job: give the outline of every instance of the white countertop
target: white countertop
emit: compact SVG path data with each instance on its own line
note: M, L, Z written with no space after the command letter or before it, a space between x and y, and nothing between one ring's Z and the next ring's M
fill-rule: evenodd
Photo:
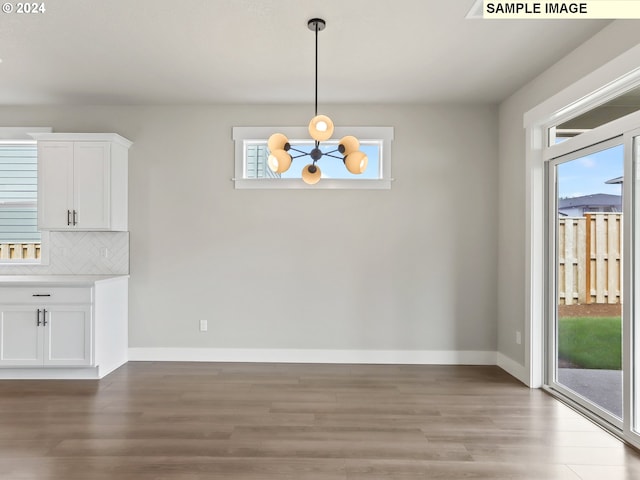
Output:
M73 286L92 285L97 282L99 282L129 277L129 275L0 275L0 287L5 286L35 286L39 285L58 286Z

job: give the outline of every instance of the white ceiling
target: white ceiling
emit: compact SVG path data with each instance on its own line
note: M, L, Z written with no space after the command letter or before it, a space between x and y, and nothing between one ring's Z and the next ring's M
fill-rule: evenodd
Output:
M472 20L464 19L475 0L49 0L44 14L0 14L0 105L39 104L132 104L313 102L314 35L306 26L308 18L319 16L327 21L327 29L319 34L319 103L350 102L499 102L604 27L608 21Z

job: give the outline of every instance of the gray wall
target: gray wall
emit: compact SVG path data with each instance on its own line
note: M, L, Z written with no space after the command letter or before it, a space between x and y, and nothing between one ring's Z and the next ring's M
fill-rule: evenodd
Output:
M615 21L502 103L499 109L499 220L498 301L498 351L521 364L525 363L524 345L529 339L525 336L521 345L515 343L516 330L525 333L525 257L525 134L523 126L523 114L640 42L640 32L637 21Z
M130 151L130 238L131 244L130 347L218 347L253 348L437 350L496 351L498 202L497 108L486 106L325 106L337 125L394 125L393 187L390 191L307 190L234 190L231 127L245 125L305 125L312 111L310 106L259 106L135 107L20 107L0 109L0 125L52 126L54 131L117 132L135 142ZM209 319L208 333L198 332L199 319Z

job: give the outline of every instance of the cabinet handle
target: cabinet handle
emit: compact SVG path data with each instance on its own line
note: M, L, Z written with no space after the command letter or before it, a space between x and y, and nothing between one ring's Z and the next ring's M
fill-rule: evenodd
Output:
M41 310L39 309L38 308L36 317L37 319L37 326L40 326L42 324L40 318L40 314Z
M67 210L67 225L70 226L71 224L71 211L69 210Z
M47 313L46 309L44 309L42 310L43 316L43 326L46 326L47 324L46 315L46 311Z
M74 226L77 225L77 211L75 210L73 210L73 224Z
M33 297L49 297L52 295L50 294L32 294Z

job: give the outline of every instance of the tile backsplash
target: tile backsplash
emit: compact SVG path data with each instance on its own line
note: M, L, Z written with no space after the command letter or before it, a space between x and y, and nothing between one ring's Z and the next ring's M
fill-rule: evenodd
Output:
M49 256L50 260L49 265L0 265L0 275L53 275L76 274L86 275L123 274L129 274L129 232L50 232Z

